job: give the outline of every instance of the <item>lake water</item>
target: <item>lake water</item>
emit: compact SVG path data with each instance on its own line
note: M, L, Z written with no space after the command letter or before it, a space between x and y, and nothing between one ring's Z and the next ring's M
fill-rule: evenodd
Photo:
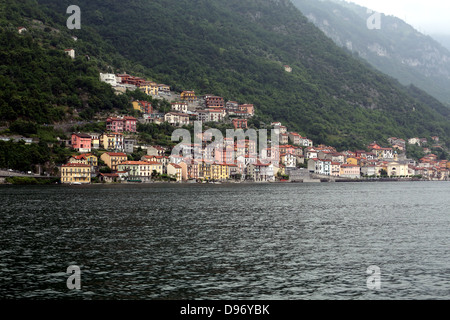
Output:
M268 299L272 300L329 299L450 299L450 182L401 182L394 183L253 184L209 185L180 185L176 184L88 186L0 186L0 299L208 299L215 300ZM66 283L69 275L65 272L71 264L81 268L81 290L68 290ZM379 290L368 289L368 266L378 266L381 272Z

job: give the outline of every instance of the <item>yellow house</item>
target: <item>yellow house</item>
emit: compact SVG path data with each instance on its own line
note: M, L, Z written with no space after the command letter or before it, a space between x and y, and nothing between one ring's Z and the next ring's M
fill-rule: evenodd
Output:
M391 162L387 164L386 172L387 171L389 177L394 176L405 176L409 177L410 175L407 164L401 164L397 162Z
M226 164L220 163L215 163L210 166L211 172L210 176L211 180L217 180L222 181L226 180L230 178L230 169Z
M164 172L163 168L163 164L159 162L153 161L146 161L146 160L144 161L149 163L148 164L150 167L150 171L152 174L154 170L155 171L160 175L162 175Z
M117 171L118 165L122 162L127 161L127 155L123 153L116 153L109 152L102 154L101 159L106 165L114 171Z
M175 177L177 182L181 182L182 180L182 168L180 165L172 163L170 163L167 168L167 173L170 177L171 176Z
M210 180L212 179L211 177L212 169L211 171L212 164L208 162L204 161L198 161L198 174L199 178L206 180Z
M157 95L158 93L158 88L159 88L157 83L153 82L147 82L140 86L140 90L144 92L145 94L150 95Z
M194 91L183 91L180 96L180 98L184 101L193 102L197 100L197 98Z
M351 158L347 158L346 163L352 165L357 166L358 164L358 159L350 157Z
M61 183L66 184L80 183L83 184L91 184L91 166L86 164L74 163L69 163L62 166L61 169Z

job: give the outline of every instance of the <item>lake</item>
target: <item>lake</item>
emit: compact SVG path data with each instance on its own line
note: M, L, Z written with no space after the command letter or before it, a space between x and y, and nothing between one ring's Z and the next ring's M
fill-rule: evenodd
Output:
M362 299L450 299L450 182L387 182L377 183L268 184L224 184L220 185L182 184L59 186L0 186L0 299L103 299L178 300L182 299L237 300ZM81 290L69 290L66 283L70 275L65 271L73 264L80 268ZM370 266L378 267L381 274L371 275L366 272ZM377 276L371 284L378 284L375 288L367 285L369 276Z

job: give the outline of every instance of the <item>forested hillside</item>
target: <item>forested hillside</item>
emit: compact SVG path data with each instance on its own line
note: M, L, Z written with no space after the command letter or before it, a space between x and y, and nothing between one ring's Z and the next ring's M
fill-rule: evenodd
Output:
M65 26L68 15L64 13L71 2L51 0L27 1L11 1L23 14L15 20L7 19L9 28L19 23L31 28L36 11L21 9L27 6L39 9L44 16L39 18L49 27L60 30L58 34L77 35L79 41L66 43L49 35L48 42L42 45L42 55L63 62L66 75L58 73L58 64L49 69L39 71L42 78L56 76L63 80L64 86L56 90L49 84L35 89L55 97L41 98L50 101L54 115L44 121L60 118L65 107L76 107L83 104L95 111L116 106L122 107L127 102L117 100L108 89L98 81L98 71L129 72L171 85L174 90L194 89L198 94L212 93L231 100L255 104L260 119L282 121L292 129L319 142L343 147L360 146L366 142L393 136L404 137L438 135L444 139L450 135L449 110L437 101L418 89L402 87L398 82L374 69L337 46L312 24L287 0L274 1L270 0L243 1L191 0L77 1L82 11L82 29L69 32ZM5 73L15 67L16 62L2 62L2 75L7 82L15 81L13 75ZM13 41L11 50L16 51L36 44L27 38ZM61 54L61 50L69 45L76 49L79 58L73 61ZM11 108L11 93L7 99L2 98L2 108ZM34 68L26 60L21 62L28 74ZM34 96L21 91L21 86L16 95L28 99ZM34 111L21 112L17 116L32 116ZM290 65L293 70L290 74L284 70L283 65ZM87 92L90 97L86 100L80 92ZM89 55L90 61L85 60L85 55ZM25 103L32 109L33 104Z

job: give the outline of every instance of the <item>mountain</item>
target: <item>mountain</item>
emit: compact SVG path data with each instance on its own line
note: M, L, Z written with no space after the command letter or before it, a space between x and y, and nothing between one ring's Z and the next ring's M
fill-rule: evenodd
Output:
M437 41L448 50L450 50L450 35L448 34L431 34L430 36Z
M424 90L442 102L450 107L450 51L432 38L422 34L400 19L393 16L387 16L381 13L380 28L371 29L367 27L367 20L372 14L369 9L358 5L341 0L291 0L300 11L339 46L347 49L353 53L357 54L379 70L397 79L404 85L412 84Z
M184 0L76 1L82 12L82 30L68 31L65 27L69 2L52 0L28 0L23 1L10 1L9 11L17 24L32 28L36 14L44 15L40 18L47 27L61 31L47 34L43 50L60 50L69 45L58 41L57 35L76 35L79 40L69 43L80 56L89 55L91 71L70 70L69 77L89 75L93 87L100 85L92 70L105 73L108 69L117 72L127 72L171 85L174 90L194 89L198 94L217 94L227 99L256 105L258 119L265 122L275 120L284 122L290 128L319 142L341 147L362 147L365 143L393 136L402 137L439 135L444 141L450 136L450 110L417 87L406 87L338 47L293 6L289 0ZM68 84L69 91L80 86L72 82ZM7 70L13 62L1 62ZM285 71L284 64L293 68L291 73ZM68 61L64 63L76 65L82 61ZM99 109L92 97L90 106ZM28 69L30 62L22 61ZM43 42L37 35L34 41ZM54 76L53 71L48 73L49 78ZM104 108L113 107L108 103ZM27 94L19 91L23 97Z

